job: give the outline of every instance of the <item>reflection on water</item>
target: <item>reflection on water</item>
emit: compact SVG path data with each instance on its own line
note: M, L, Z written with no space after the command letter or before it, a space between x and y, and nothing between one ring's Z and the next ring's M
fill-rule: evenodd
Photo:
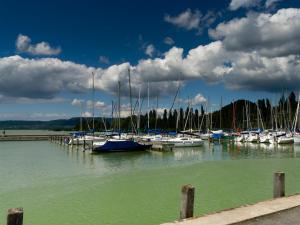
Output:
M92 155L79 148L59 145L45 141L43 142L3 142L0 146L0 175L1 179L0 194L1 198L0 207L0 216L4 225L6 208L11 207L21 206L29 211L26 217L27 224L39 224L50 225L71 224L75 225L90 224L104 224L117 225L121 224L140 225L160 224L166 221L174 220L178 212L178 197L181 184L191 183L200 189L201 201L196 201L196 215L232 207L248 203L252 203L271 197L272 172L279 169L288 173L289 195L300 191L300 180L297 172L300 168L300 160L294 158L300 158L300 146L284 145L278 146L246 143L242 144L234 144L230 143L214 144L205 143L203 147L193 148L178 148L170 152L149 152L117 153Z
M186 164L197 163L205 161L236 160L245 159L256 159L279 158L287 158L300 157L300 147L292 145L257 144L253 143L205 143L204 146L188 148L176 148L172 151L168 152L158 152L152 151L128 153L130 152L118 153L112 153L92 155L87 152L82 151L81 147L74 147L72 148L67 146L61 147L68 156L78 164L82 164L86 168L95 171L99 174L104 174L123 171L134 170L140 168L148 168L168 166L175 166L181 164Z

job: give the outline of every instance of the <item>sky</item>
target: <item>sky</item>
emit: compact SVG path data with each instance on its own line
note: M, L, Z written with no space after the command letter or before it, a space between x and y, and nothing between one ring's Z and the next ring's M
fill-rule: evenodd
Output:
M95 115L110 115L112 100L116 104L118 92L118 82L120 82L122 113L126 116L129 112L129 71L131 79L131 90L134 104L140 95L143 100L142 110L147 111L147 98L149 85L149 108L157 107L157 101L159 110L171 107L175 93L180 89L176 107L186 107L189 103L196 107L208 104L212 110L220 108L220 103L227 104L234 100L244 98L254 101L261 98L269 98L275 102L284 91L300 91L300 1L292 0L212 0L208 1L188 0L175 0L129 1L121 0L99 1L94 0L78 1L58 0L46 1L29 1L3 0L0 3L0 120L49 120L79 116L81 111L87 116L91 115L93 73L95 78Z

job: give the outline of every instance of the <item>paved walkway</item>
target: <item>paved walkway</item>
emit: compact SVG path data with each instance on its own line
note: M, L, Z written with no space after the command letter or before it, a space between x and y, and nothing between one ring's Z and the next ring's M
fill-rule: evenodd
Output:
M249 205L233 209L222 211L217 213L211 214L196 218L189 219L181 221L177 221L163 224L164 225L228 225L232 224L243 225L295 225L300 224L300 194L291 196L257 203L253 205Z

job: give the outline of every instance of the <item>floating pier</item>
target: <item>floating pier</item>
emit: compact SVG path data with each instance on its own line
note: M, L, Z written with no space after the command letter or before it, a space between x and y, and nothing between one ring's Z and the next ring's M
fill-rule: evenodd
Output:
M156 141L152 142L154 141L149 142L147 141L143 141L139 140L140 143L147 144L152 144L151 150L154 151L164 152L171 151L174 149L174 144L170 143L167 143L159 141Z

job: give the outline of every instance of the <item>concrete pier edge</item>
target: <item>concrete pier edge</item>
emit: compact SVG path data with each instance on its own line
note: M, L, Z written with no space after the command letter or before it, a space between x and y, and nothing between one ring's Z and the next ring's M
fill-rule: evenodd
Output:
M271 216L276 214L280 212L284 217L284 213L290 210L299 207L300 210L300 194L296 194L291 196L274 199L264 201L250 205L246 205L235 208L228 209L221 211L204 215L203 216L186 219L179 221L170 222L161 224L162 225L221 225L238 224L242 224L242 223L260 218L262 219L266 216ZM300 214L299 216L299 222L300 220Z

